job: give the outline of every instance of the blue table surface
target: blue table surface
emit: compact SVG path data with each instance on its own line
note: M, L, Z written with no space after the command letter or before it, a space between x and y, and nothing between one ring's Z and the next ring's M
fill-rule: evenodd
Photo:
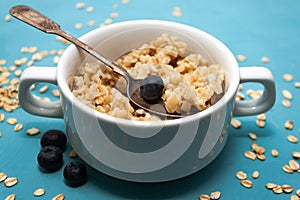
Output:
M14 187L5 187L2 181L0 185L0 199L4 199L11 193L16 194L16 199L49 199L62 192L66 199L197 199L200 194L209 194L215 191L222 191L221 199L289 199L300 187L300 173L287 174L282 170L282 166L292 159L291 151L300 151L300 145L289 142L286 137L290 134L300 138L299 104L300 98L300 89L294 87L294 83L300 81L299 69L300 65L299 53L300 41L300 1L294 0L255 0L249 1L227 0L216 1L192 0L154 0L150 1L140 0L131 0L126 4L120 0L110 0L102 1L84 0L85 8L80 10L76 8L77 1L69 0L33 1L29 0L0 1L0 59L6 59L5 68L14 65L14 61L23 57L30 59L31 54L24 54L19 50L25 46L37 46L39 51L57 49L64 49L68 46L56 40L55 36L47 35L12 18L9 22L5 20L10 7L19 4L27 4L46 14L61 24L64 29L76 36L80 36L102 24L111 17L111 13L116 12L118 16L112 19L112 23L136 19L159 19L179 22L197 27L210 33L224 42L232 51L236 55L241 54L247 57L246 62L240 62L240 66L260 65L265 66L273 72L277 90L275 106L267 113L266 127L260 128L255 124L256 116L244 117L237 118L243 123L240 129L231 128L227 145L217 159L204 169L188 177L164 183L154 183L148 184L128 182L114 179L88 167L89 176L86 184L77 188L72 188L64 184L62 172L63 168L53 173L42 173L38 168L36 157L40 149L40 137L46 130L55 128L65 130L63 119L54 119L30 115L20 108L10 113L6 112L0 108L0 112L5 114L5 118L16 117L24 126L21 131L15 133L13 125L9 125L6 121L0 122L0 131L2 135L0 139L0 172L4 172L10 177L17 177L19 181ZM246 150L250 150L251 140L248 136L249 131L258 135L257 143L266 149L266 161L257 160L253 161L245 158L243 154ZM275 194L264 187L269 181L279 185L288 184L295 188L291 194ZM245 171L253 182L253 187L249 189L243 187L235 176L236 171ZM293 94L292 105L289 109L284 107L281 102L284 98L281 92L285 88ZM35 65L55 66L52 55L35 63ZM26 135L26 130L33 126L41 130L40 134L33 136ZM47 191L42 197L34 197L32 192L38 188L43 188ZM285 129L284 124L288 120L292 120L295 127L291 130ZM292 74L295 78L289 82L283 80L283 74ZM179 8L183 16L177 17L172 15L175 7ZM64 163L75 159L67 157L71 147L65 151ZM260 172L259 178L254 179L250 176L255 169ZM279 153L277 159L271 155L271 149L277 149ZM271 61L267 63L261 62L261 57L268 57ZM95 7L93 12L85 11L88 6ZM257 86L248 84L242 92L246 93L246 89ZM80 23L84 26L80 29L75 28L76 23ZM90 20L96 21L92 27L87 24ZM42 96L52 97L49 91ZM25 65L19 69L25 69ZM15 78L13 74L9 78Z

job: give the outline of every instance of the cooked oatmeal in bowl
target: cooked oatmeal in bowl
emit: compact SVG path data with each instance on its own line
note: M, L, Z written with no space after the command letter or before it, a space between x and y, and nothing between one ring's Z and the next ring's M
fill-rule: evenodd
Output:
M200 54L188 52L188 45L170 34L164 33L164 34L122 56L115 61L126 69L133 78L138 79L143 79L150 75L154 74L160 76L164 83L164 90L161 98L165 108L168 113L174 113L178 114L187 113L196 108L200 111L207 109L223 96L225 88L225 74L221 66L217 64L209 64L206 58ZM126 80L97 60L93 62L87 62L81 67L73 79L72 93L82 102L92 108L98 111L115 117L127 119L147 121L160 120L159 117L131 104L129 99L126 95Z
M201 112L172 120L164 120L159 117L133 106L124 93L125 84L123 79L106 67L73 45L69 46L60 58L57 67L30 67L23 71L20 80L18 96L22 108L32 114L49 117L64 118L68 139L75 152L86 162L100 172L120 179L139 182L159 182L173 180L187 176L200 170L213 161L221 152L225 145L228 138L232 117L255 115L268 111L274 105L276 93L274 79L269 69L262 67L239 67L236 59L232 52L219 40L213 36L197 28L178 23L158 20L137 20L116 23L96 29L84 35L80 39L110 60L114 60L124 67L135 78L142 78L151 74L157 74L164 81L164 90L161 98L169 112L183 113L196 107ZM57 85L60 92L60 100L56 102L41 102L34 97L30 89L31 84L40 82L49 82ZM251 100L237 101L236 97L239 83L253 82L263 84L264 92L259 98Z

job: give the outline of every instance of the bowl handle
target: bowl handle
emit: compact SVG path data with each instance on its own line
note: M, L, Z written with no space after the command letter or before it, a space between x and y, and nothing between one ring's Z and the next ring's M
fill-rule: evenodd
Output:
M63 116L61 100L50 102L44 102L35 98L30 89L30 86L35 83L41 82L45 82L57 85L56 72L56 67L29 67L24 70L20 79L18 95L19 101L22 108L26 111L32 114L42 116L49 117L62 118Z
M261 96L256 99L239 101L235 100L235 107L234 109L233 116L245 116L254 115L266 112L267 111L274 105L276 96L276 92L274 78L271 71L264 67L253 66L249 67L241 67L240 70L240 83L253 82L261 83L262 84L264 88L263 93Z

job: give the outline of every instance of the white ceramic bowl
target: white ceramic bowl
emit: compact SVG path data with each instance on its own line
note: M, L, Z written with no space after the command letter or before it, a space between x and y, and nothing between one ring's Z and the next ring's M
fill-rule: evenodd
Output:
M264 112L271 108L275 100L275 88L272 74L268 69L260 67L251 67L239 68L234 56L224 44L209 34L193 27L177 23L157 20L137 20L117 23L96 29L79 38L93 47L100 53L108 58L113 59L154 39L164 33L168 33L187 43L190 51L204 55L210 62L220 64L226 74L226 93L217 103L208 109L188 117L172 120L157 122L149 122L133 121L112 117L98 112L88 107L73 96L70 89L70 81L81 64L92 59L73 45L69 46L62 56L57 67L32 67L25 70L21 78L19 90L19 98L22 108L33 114L51 117L63 117L66 123L67 135L70 143L74 149L84 161L99 171L114 177L126 180L141 182L157 182L177 179L193 173L203 168L216 158L222 150L227 140L230 123L232 116L239 116L252 115ZM34 98L29 89L30 85L37 82L48 82L57 84L61 94L61 101L48 103L41 102ZM248 81L261 83L264 87L264 93L259 99L236 103L235 98L239 83Z

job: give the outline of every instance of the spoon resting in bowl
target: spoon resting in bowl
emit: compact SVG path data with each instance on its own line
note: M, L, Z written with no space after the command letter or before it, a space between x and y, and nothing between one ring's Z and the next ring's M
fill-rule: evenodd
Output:
M163 80L157 75L151 75L143 79L134 79L124 68L113 61L106 58L101 55L88 45L74 37L62 30L58 24L52 20L30 7L23 5L19 5L11 8L9 13L14 17L46 33L58 35L74 44L82 49L109 67L115 72L125 78L127 85L127 89L126 94L129 99L137 106L151 113L159 115L165 117L178 118L193 114L200 111L197 109L193 109L191 112L178 114L176 113L168 113L165 108L164 103L161 98L164 89Z

